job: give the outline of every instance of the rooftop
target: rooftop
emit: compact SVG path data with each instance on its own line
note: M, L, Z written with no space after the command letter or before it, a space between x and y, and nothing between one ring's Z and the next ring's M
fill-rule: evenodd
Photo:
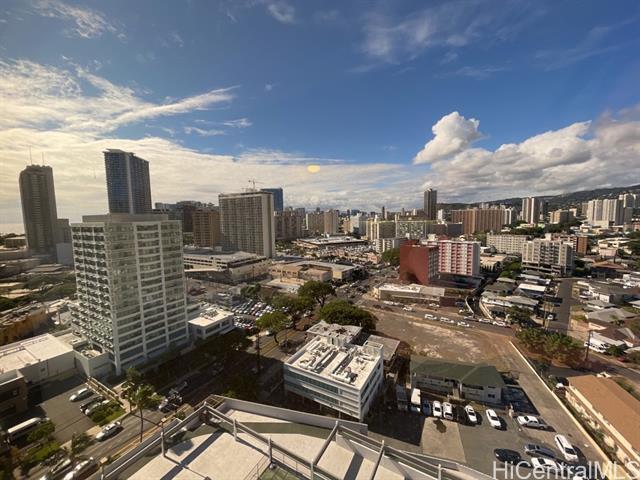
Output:
M253 253L241 251L231 252L217 252L211 249L203 248L185 247L184 252L185 256L195 255L198 256L202 256L224 262L233 262L254 259L265 259L265 257Z
M82 217L82 223L72 223L71 226L74 227L82 226L87 223L117 223L140 222L154 222L169 221L168 215L155 213L147 214L111 213L113 214L91 215L86 215Z
M345 343L349 343L361 333L362 327L351 325L346 325L332 324L321 320L307 330L307 334L344 340Z
M223 309L217 306L210 306L205 309L201 311L199 316L187 322L191 325L203 327L208 327L233 315L233 313L229 311Z
M292 357L287 361L287 365L319 376L337 382L361 389L373 372L379 358L382 353L379 348L364 347L348 344L342 346L334 345L326 337L317 337L302 348Z
M491 365L481 364L476 365L452 362L445 362L421 356L411 355L411 372L412 376L416 374L425 375L432 377L452 379L465 384L483 386L501 387L505 385L503 378L495 367Z
M0 372L4 372L12 370L19 370L27 366L52 359L69 352L72 352L72 347L63 341L49 334L45 334L4 346L0 348Z
M347 236L333 236L329 237L303 238L298 240L298 241L315 245L320 246L330 246L333 244L355 243L356 244L367 243L367 241L353 237Z
M373 346L382 345L383 349L383 358L384 362L390 362L395 355L400 344L400 341L392 338L375 335L370 335L367 339L364 344L366 346Z
M546 291L546 287L544 285L540 285L528 283L522 283L518 285L518 289L525 290L535 291L538 292L543 293Z
M321 269L329 269L343 272L355 269L358 267L351 265L347 265L339 264L331 262L327 262L308 260L302 260L284 264L284 267L318 267Z
M576 389L583 395L596 411L600 413L609 424L624 436L636 451L640 451L640 402L613 380L609 378L599 377L592 375L584 375L569 378L570 386Z
M387 283L376 287L380 290L387 291L392 291L400 293L410 293L430 295L437 295L444 296L446 290L442 287L426 286L418 284L403 284Z

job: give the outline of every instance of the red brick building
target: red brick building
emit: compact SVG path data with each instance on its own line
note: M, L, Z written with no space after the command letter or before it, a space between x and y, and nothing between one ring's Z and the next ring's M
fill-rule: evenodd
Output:
M437 277L439 261L439 250L438 246L432 245L421 245L416 241L408 241L400 247L400 260L399 275L401 280L424 285L428 285Z

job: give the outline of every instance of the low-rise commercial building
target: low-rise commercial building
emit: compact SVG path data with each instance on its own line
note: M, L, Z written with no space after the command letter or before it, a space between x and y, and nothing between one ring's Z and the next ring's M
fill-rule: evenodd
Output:
M601 435L604 442L612 451L620 463L630 475L630 479L640 477L640 402L613 380L608 378L591 375L570 377L566 397L570 403L590 425L595 430Z
M330 343L335 343L339 344L348 343L353 343L360 335L363 328L355 325L347 325L331 324L322 320L308 328L306 333L308 338L317 337L327 338Z
M411 356L411 386L421 390L432 391L462 399L470 400L497 405L502 403L502 391L505 385L503 378L494 366L481 364L467 364L441 361L419 356Z
M389 283L380 285L374 288L374 295L378 300L385 301L390 301L406 303L439 303L441 298L445 296L446 289L441 287L418 285L420 284L393 284Z
M264 256L246 252L222 253L209 249L197 249L186 247L183 255L185 272L189 276L198 276L224 283L237 283L251 280L266 275L271 262Z
M24 412L28 409L28 388L23 375L17 370L10 370L8 371L0 370L0 418L5 419Z
M40 303L33 303L22 307L18 307L4 312L0 318L0 345L12 343L32 335L43 325L50 319L46 307Z
M336 263L306 260L286 263L276 263L270 266L269 273L274 279L278 279L282 281L301 285L310 280L327 282L334 281L340 282L351 280L360 269L358 266L337 264Z
M200 314L195 318L188 321L191 338L194 341L205 340L213 336L220 335L227 333L234 329L233 313L213 305L207 305L202 308Z
M284 384L286 392L295 394L362 421L366 416L381 388L383 381L383 362L382 347L360 346L342 342L323 337L317 337L296 352L284 365Z
M349 236L343 236L339 235L337 236L331 236L299 239L294 242L297 246L307 250L334 249L349 247L367 246L369 241Z

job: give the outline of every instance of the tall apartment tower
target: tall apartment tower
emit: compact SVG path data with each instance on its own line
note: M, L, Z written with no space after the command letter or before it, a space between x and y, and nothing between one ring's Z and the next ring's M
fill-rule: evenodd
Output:
M442 240L437 242L439 253L439 264L438 269L440 273L448 273L466 276L477 276L480 272L480 243L475 241Z
M56 255L56 246L58 234L58 226L54 182L52 168L48 166L29 165L19 174L19 184L21 197L23 220L27 244L31 253L37 255L46 255L54 259Z
M568 275L573 271L574 261L574 250L571 243L560 240L535 239L527 242L523 245L522 258L522 264L525 269L533 270L547 274Z
M112 214L122 213L131 214L144 214L152 212L149 167L149 163L131 153L116 149L109 149L104 152L109 210Z
M340 219L338 210L328 210L323 213L324 234L334 234L338 233L340 226Z
M304 211L296 210L290 207L289 207L281 212L276 211L274 215L276 240L294 240L302 237L304 228L305 216Z
M124 214L85 216L82 223L71 224L78 303L72 309L72 322L74 329L79 330L93 348L108 353L117 375L132 366L140 364L188 341L185 283L180 222L161 214L134 215Z
M533 197L526 197L522 199L522 220L529 224L534 224L538 223L540 215L540 204L537 198Z
M221 229L220 212L218 207L205 207L196 209L192 213L193 239L195 246L213 248L221 245Z
M261 191L272 193L274 200L274 211L281 212L284 210L284 203L283 188L265 188Z
M488 232L490 231L497 232L501 230L505 222L506 217L503 209L495 208L479 209L481 208L472 208L474 209L454 210L451 211L452 223L461 223L463 226L463 234L473 234L479 232Z
M228 250L238 250L265 256L271 259L275 254L274 200L272 193L261 191L251 191L242 193L219 194L219 200L221 219L221 228L223 247Z
M424 192L424 214L428 220L437 220L437 190L429 189Z

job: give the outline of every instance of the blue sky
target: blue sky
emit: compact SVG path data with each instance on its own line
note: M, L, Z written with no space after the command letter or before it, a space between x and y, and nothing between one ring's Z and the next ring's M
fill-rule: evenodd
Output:
M394 208L418 206L422 187L434 186L444 201L475 201L527 194L546 194L604 185L622 185L638 182L640 74L640 5L635 1L589 1L317 2L284 0L155 2L147 1L74 2L65 0L4 1L0 14L0 99L6 110L0 123L0 224L20 223L17 174L31 156L53 165L60 213L77 220L81 214L103 212L106 206L101 150L109 147L131 149L151 162L153 201L172 201L189 198L215 201L216 193L244 188L251 177L269 186L284 186L286 204L314 207ZM309 172L308 165L320 165L318 172Z

